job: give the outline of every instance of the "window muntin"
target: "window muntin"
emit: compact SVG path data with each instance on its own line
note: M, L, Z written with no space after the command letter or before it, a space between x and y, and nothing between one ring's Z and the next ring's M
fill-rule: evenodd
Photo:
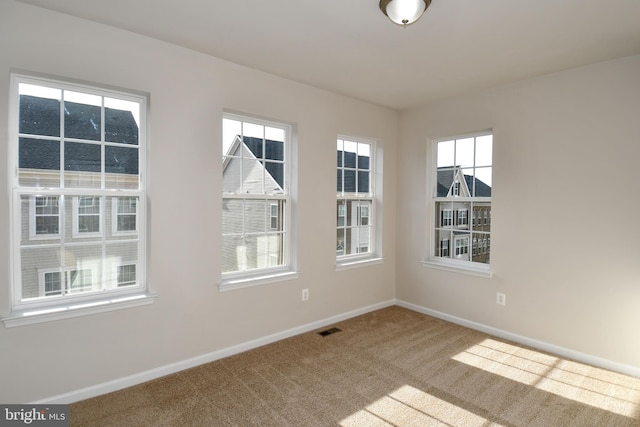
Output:
M290 140L291 130L289 125L265 121L225 113L223 120L223 231L222 235L223 251L222 270L224 279L239 276L261 274L266 271L285 270L290 268L290 247L291 201L288 158L290 149Z
M485 264L490 264L490 251L487 243L490 239L491 227L490 223L492 183L492 134L487 133L435 141L436 169L435 196L432 201L435 221L433 236L433 253L436 258ZM449 241L453 245L450 251Z
M376 147L373 143L364 141L344 138L337 138L337 210L336 257L343 260L356 256L371 255L375 250L374 208L375 204L374 186L373 153Z
M13 306L15 310L64 304L71 299L99 299L118 291L114 264L128 261L144 265L145 236L140 229L128 236L117 236L112 231L112 219L103 215L112 208L114 191L125 198L144 199L144 140L146 97L24 75L13 75L12 132L13 198L12 223L18 224L13 239L16 255L13 262ZM143 274L138 274L136 283L124 293L145 291Z

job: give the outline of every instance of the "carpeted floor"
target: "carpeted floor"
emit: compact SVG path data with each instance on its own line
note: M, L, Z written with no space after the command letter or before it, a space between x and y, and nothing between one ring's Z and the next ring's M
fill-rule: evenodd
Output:
M71 405L71 426L293 426L297 427L316 426L546 426L640 426L640 379L634 378L573 362L504 341L472 330L395 306L364 315L333 325L342 330L326 336L308 333L143 384Z

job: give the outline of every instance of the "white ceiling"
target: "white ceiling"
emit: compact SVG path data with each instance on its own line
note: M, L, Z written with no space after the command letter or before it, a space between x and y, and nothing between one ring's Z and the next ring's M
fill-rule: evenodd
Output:
M640 0L435 0L418 22L404 29L391 23L379 10L377 0L18 0L23 2L102 23L159 39L307 84L396 109L402 109L424 104L434 100L550 72L609 59L640 53Z

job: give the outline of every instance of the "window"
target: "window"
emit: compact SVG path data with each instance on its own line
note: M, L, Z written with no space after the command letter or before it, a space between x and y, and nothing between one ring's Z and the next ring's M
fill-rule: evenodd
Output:
M137 229L137 213L138 199L135 197L118 197L113 199L113 228L112 232L115 234L124 233L122 234L135 233Z
M359 225L364 226L368 226L369 224L369 206L359 206L359 213L358 215L360 219L359 224Z
M130 264L128 265L121 265L117 267L117 286L120 287L127 286L131 286L136 284L136 264Z
M144 213L145 189L145 131L146 97L138 95L54 80L14 74L12 78L11 135L12 204L13 242L15 256L12 265L12 312L7 323L31 310L46 311L69 311L70 304L100 301L99 305L111 304L111 296L146 295L144 268L146 243L144 229L137 225L138 213ZM115 268L124 262L140 266L127 276L128 290L120 289L121 272ZM103 215L113 210L113 218Z
M63 271L43 271L40 277L40 285L41 291L45 296L60 295L91 291L93 284L93 271L90 269L68 269Z
M73 210L74 214L73 219L73 235L76 237L85 237L95 235L99 235L101 228L101 207L100 197L88 196L83 196L79 197L73 197Z
M452 224L452 210L450 209L446 209L446 208L441 210L441 216L440 214L441 222L441 226L451 226Z
M44 282L44 292L43 292L45 296L54 295L62 295L61 272L49 272L44 274L43 278Z
M275 204L275 203L270 205L270 229L275 230L279 229L279 211L278 204Z
M440 247L439 256L444 257L448 257L449 255L449 240L445 239L441 240L440 241Z
M457 214L457 225L468 225L468 210L466 209L458 209Z
M29 214L30 224L30 238L57 238L60 228L60 222L59 197L44 197L34 196L30 198L30 210Z
M289 125L229 114L223 116L223 150L222 154L223 170L223 231L222 235L223 257L222 261L223 289L232 281L270 275L291 270L291 236L290 230L292 219L289 162L291 147L291 129Z
M344 227L346 224L346 207L345 203L338 203L337 216L338 216L337 221L338 227Z
M374 206L375 208L373 157L375 147L373 143L359 140L338 138L337 143L337 228L336 253L339 261L359 256L371 256L375 250L375 227Z
M490 237L491 229L490 221L492 184L492 150L493 138L490 132L466 136L439 140L435 142L434 196L431 202L435 220L433 230L432 257L429 264L447 262L467 268L483 270L480 265L490 264L490 252L487 243ZM452 251L449 251L449 242L453 243Z
M469 239L468 236L456 236L455 241L455 258L466 259L466 255L468 254Z

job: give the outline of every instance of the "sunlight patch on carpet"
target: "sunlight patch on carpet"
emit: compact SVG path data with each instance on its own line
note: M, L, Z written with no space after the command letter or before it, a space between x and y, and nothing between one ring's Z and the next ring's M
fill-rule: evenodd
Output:
M450 425L451 426L482 426L487 425L487 419L466 410L409 385L404 385L361 410L342 420L339 426L346 427L384 427L390 426L403 427L417 427Z
M570 361L492 339L487 339L456 355L452 359L496 375L525 384L550 393L610 412L632 418L640 414L640 380L605 370Z

